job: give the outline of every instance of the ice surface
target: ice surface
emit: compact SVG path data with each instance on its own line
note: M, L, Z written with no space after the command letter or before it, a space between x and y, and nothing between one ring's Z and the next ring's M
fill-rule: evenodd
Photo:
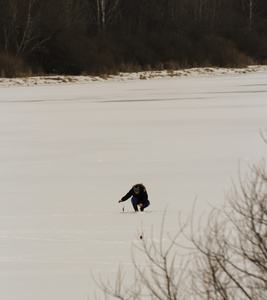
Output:
M266 146L258 133L267 128L267 71L257 73L166 78L117 82L95 82L80 84L20 87L1 87L0 93L0 300L74 300L93 298L97 289L92 279L91 272L96 276L112 279L120 263L127 270L131 270L131 244L138 242L138 235L142 230L146 239L152 227L156 239L164 211L167 205L166 231L175 232L178 226L178 215L187 216L191 211L193 203L197 196L196 215L200 215L211 206L223 205L226 193L230 188L232 179L237 179L239 163L241 172L247 171L247 165L258 161L266 155ZM145 213L133 214L130 200L124 203L125 213L118 201L136 182L143 182L147 188L151 205Z

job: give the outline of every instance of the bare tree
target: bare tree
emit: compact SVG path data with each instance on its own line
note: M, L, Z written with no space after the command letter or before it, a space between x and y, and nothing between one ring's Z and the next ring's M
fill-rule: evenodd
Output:
M94 15L97 23L98 32L99 36L104 36L106 32L106 27L114 21L119 14L120 13L119 6L120 0L91 0L88 2L91 10L94 11Z
M61 12L62 22L65 26L65 28L66 32L70 33L77 33L81 34L86 32L88 21L86 13L86 1L84 0L61 0Z
M39 24L40 20L41 2L38 0L29 0L22 3L18 0L8 0L5 7L6 11L6 21L3 27L4 37L4 48L6 52L13 52L17 58L28 54L40 49L43 45L49 38L43 35L40 31Z
M100 279L95 281L106 296L108 295L114 298L127 300L134 299L156 299L177 300L188 299L187 284L187 272L188 260L184 260L184 254L178 253L177 240L182 233L184 227L181 228L176 235L172 237L168 235L168 245L165 245L164 222L166 214L165 213L162 222L160 235L158 239L151 233L151 238L144 238L142 234L140 243L134 243L132 258L134 270L134 284L130 286L126 286L124 283L124 273L121 268L119 268L114 286L113 285ZM136 256L135 258L136 251L143 253L145 260L143 263L137 261Z
M208 226L197 234L193 231L191 239L198 250L198 254L195 259L195 267L192 271L192 275L195 292L203 299L229 299L248 299L252 300L265 299L267 292L267 177L264 160L259 165L251 167L251 174L244 179L240 178L240 183L238 188L235 184L227 198L229 206L219 210L214 210L210 215L208 222Z
M242 2L243 10L248 12L248 17L249 27L251 28L253 25L255 14L255 12L257 4L257 0L242 0Z
M4 47L4 49L7 53L9 51L11 47L12 41L15 37L17 34L18 13L18 6L16 1L9 0L5 7L1 7L6 10L6 14L2 17L5 17L5 21L3 25Z

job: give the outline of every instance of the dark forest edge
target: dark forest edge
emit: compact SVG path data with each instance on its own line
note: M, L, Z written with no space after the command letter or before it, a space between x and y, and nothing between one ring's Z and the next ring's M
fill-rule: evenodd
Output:
M255 64L267 64L267 9L266 0L230 0L226 1L214 0L145 0L46 0L0 0L0 77L17 77L50 74L81 75L92 75L115 74L122 72L129 72L163 70L176 70L193 67L215 67L242 68Z

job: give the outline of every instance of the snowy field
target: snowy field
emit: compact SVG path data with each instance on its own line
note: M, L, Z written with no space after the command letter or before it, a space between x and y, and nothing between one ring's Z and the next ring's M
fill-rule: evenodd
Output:
M231 181L237 179L239 165L242 174L248 171L247 165L257 162L266 155L266 146L260 136L260 130L267 130L267 71L260 69L255 72L218 73L212 72L205 75L195 74L190 76L158 77L147 80L110 80L56 85L55 82L18 84L2 80L0 91L0 300L91 300L98 291L90 273L112 280L119 265L123 266L130 282L132 268L131 251L133 243L140 243L138 238L141 231L147 239L153 227L154 237L158 238L163 212L167 205L165 232L175 233L178 227L178 216L187 217L197 197L196 218L213 206L223 205L226 193L231 188ZM125 212L117 201L137 182L142 182L147 188L151 205L144 213L133 213L130 201L124 202Z

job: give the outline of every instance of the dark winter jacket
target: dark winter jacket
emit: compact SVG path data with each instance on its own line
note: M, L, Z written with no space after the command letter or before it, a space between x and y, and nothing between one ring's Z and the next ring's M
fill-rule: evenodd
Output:
M146 203L148 199L148 194L147 194L145 186L142 184L137 184L132 187L132 188L125 196L121 198L122 201L126 201L128 199L133 196L134 197L138 199L142 204ZM138 194L134 192L134 187L135 187L138 186L140 187L140 192Z

